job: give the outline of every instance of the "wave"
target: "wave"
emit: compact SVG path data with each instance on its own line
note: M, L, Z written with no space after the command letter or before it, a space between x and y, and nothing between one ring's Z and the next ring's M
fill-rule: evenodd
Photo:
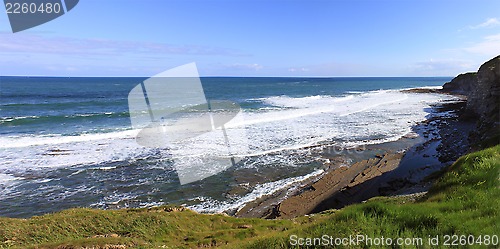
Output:
M122 112L112 112L90 113L86 113L67 115L68 114L38 116L34 115L30 116L6 117L0 117L0 124L10 125L19 126L17 125L36 124L43 124L59 122L68 121L73 121L75 122L83 120L92 120L104 118L129 117L129 112L126 111Z
M381 105L387 105L392 103L405 101L408 97L407 95L395 90L380 90L378 91L373 91L359 95L349 95L340 97L336 97L320 95L296 98L287 96L276 96L259 99L264 103L274 106L279 106L286 109L275 110L270 108L271 111L262 113L248 113L244 123L229 122L225 127L232 127L250 125L296 119L308 116L322 114L329 114L339 116L345 116L372 109Z
M418 89L434 89L438 90L444 88L441 86L422 86L420 87L405 88L399 89L402 90Z
M277 192L282 190L287 189L293 185L304 181L308 179L319 175L323 173L323 170L316 170L304 176L293 177L267 183L259 184L254 188L252 192L234 201L217 201L207 197L200 196L193 199L193 200L197 200L203 203L192 205L187 207L191 209L201 213L218 213L239 211L242 208L248 203L256 200L264 196L268 195L272 195Z
M62 136L58 135L36 136L20 136L0 137L0 156L2 159L0 162L0 172L14 172L21 173L32 170L43 170L46 168L53 168L70 167L80 165L103 165L115 162L128 162L147 158L158 153L158 150L141 146L135 142L135 137L137 130L122 131L98 134L88 134L76 136ZM101 170L112 169L108 166L101 166Z
M271 110L263 113L245 113L244 122L230 122L225 126L229 128L246 127L253 146L261 149L250 154L269 152L275 152L280 149L305 147L320 143L322 141L341 141L348 146L388 142L396 140L407 134L415 123L423 121L428 114L427 109L430 105L453 97L449 96L430 94L422 94L416 95L403 93L398 90L377 90L354 95L340 97L322 96L314 96L302 98L296 98L285 96L278 96L261 99L261 101L280 105L284 107L293 107L294 109Z
M341 102L353 99L354 97L353 95L349 95L340 97L335 97L324 95L318 95L303 97L296 98L283 95L281 96L274 96L266 98L258 99L261 101L272 106L275 106L291 108L306 108L323 104L328 104Z
M52 99L40 98L39 95L37 99L29 98L24 99L24 98L19 99L19 96L12 97L12 103L3 95L3 101L0 105L0 107L15 108L27 108L50 109L73 108L76 106L81 107L98 107L115 106L119 104L126 103L126 100L122 99L114 99L84 100L80 100L76 101L73 99L62 100L60 99Z
M261 157L272 157L290 151L299 150L323 144L352 146L393 141L402 137L410 131L412 125L425 119L429 105L452 97L449 96L430 94L422 94L416 95L403 93L398 90L378 90L359 94L337 96L315 95L306 97L274 96L258 99L263 103L282 107L263 110L259 112L244 111L225 125L228 136L229 147L220 132L211 132L168 145L168 150L141 146L134 139L140 130L130 130L102 133L84 134L76 136L48 135L34 135L4 136L0 137L0 172L13 169L26 170L31 168L70 167L76 165L95 165L113 162L135 160L163 153L170 159L176 161L180 167L215 157L226 159L231 156L241 158L252 157L256 160ZM85 115L105 116L122 114L98 113L100 114L74 114L78 117L89 118ZM42 117L18 117L19 120L42 118ZM277 158L287 165L291 160ZM3 122L13 122L7 118L3 118Z
M22 179L23 178L16 177L8 174L4 174L0 173L0 186L5 185L9 185L13 183L14 181Z
M134 138L140 130L125 130L127 131L112 132L108 133L86 134L75 136L66 136L55 134L51 135L35 136L16 136L0 137L0 148L6 149L9 148L14 148L29 147L45 145L56 145L72 143L103 140L112 139L130 139Z

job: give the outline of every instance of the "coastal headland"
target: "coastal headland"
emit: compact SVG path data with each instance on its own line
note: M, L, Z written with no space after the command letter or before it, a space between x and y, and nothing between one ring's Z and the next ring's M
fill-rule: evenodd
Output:
M296 248L293 238L316 238L326 234L333 238L345 238L351 236L364 236L394 238L400 237L422 239L422 244L413 244L413 247L427 247L445 248L445 236L472 236L473 241L467 240L469 246L485 246L489 248L498 248L500 191L499 185L500 161L500 55L481 65L478 72L459 75L440 90L432 89L418 89L406 90L407 94L431 93L436 94L454 94L457 100L433 106L429 111L428 119L414 126L412 131L398 141L346 149L326 148L319 154L328 161L324 166L325 173L304 183L293 192L285 191L261 198L239 210L234 217L226 214L199 214L182 207L165 206L139 209L104 210L80 208L24 219L0 218L0 248L193 248L210 247L243 248ZM438 238L438 244L434 246L428 238L432 236ZM308 247L321 247L325 244L314 244L312 239ZM352 247L371 247L366 244L359 244ZM389 249L395 245L385 245Z

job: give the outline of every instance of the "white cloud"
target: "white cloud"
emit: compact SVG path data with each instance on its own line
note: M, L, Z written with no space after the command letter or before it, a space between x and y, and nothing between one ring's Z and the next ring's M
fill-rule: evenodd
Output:
M493 27L500 26L500 21L496 18L489 18L484 22L480 24L476 25L470 26L467 28L474 29L489 28Z
M127 54L134 54L143 56L148 55L152 56L167 55L211 55L234 56L243 56L243 54L233 50L224 48L207 46L193 45L178 45L162 43L100 39L75 38L67 37L54 37L31 34L14 34L0 32L0 53L31 54L52 54L75 55L84 55L87 57L90 55L96 55L113 56Z
M483 55L494 56L499 54L500 52L500 33L498 34L492 35L484 37L482 41L469 47L464 48L464 51L471 53L481 54Z
M289 68L288 71L291 72L305 72L309 71L309 69L304 67L300 67L302 68Z
M420 76L453 76L463 72L472 71L476 70L475 67L476 65L470 61L453 59L432 59L425 61L417 62L410 66L410 70L412 74Z
M371 64L358 63L346 62L324 62L326 63L314 64L298 65L291 67L282 68L280 71L284 73L284 75L291 76L311 76L332 77L336 76L340 77L347 76L382 76L393 75L394 73L391 68L384 67L379 64L375 65Z
M242 70L251 70L258 71L264 68L263 67L263 66L259 64L256 63L252 64L242 64L236 63L228 66L227 67L231 69Z

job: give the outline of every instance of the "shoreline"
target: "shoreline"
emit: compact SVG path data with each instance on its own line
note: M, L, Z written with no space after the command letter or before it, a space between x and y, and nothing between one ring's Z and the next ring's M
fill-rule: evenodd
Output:
M325 165L325 172L319 176L308 179L302 182L294 189L284 189L271 195L264 196L254 201L248 203L233 215L246 218L287 219L316 213L331 209L339 209L351 204L363 202L375 196L413 195L427 192L432 183L432 175L449 165L461 155L467 152L470 146L464 134L468 134L474 127L475 122L463 118L466 102L462 97L460 100L440 103L432 106L425 120L412 127L412 131L399 140L352 149L344 153L324 153L320 155L331 162ZM441 93L431 89L416 89L402 91L415 94L424 93ZM337 152L337 148L329 147L323 151L333 151Z
M324 172L300 181L287 188L283 188L270 195L266 195L246 203L237 210L224 211L223 213L238 217L265 218L291 218L323 211L332 208L341 208L350 204L361 202L375 196L393 195L407 193L411 194L424 191L431 185L427 183L420 186L411 177L407 179L397 176L391 181L383 180L389 173L393 174L400 164L407 156L408 149L422 144L427 149L437 148L436 142L437 126L443 124L434 120L439 120L441 114L450 111L455 111L456 107L444 107L447 103L432 107L433 112L428 114L432 117L414 126L411 132L398 140L379 144L374 144L346 149L338 148L330 145L323 148L321 152L315 152L316 156L321 156L324 160L329 162L323 165ZM434 89L426 88L422 89L416 88L414 92L409 88L401 91L418 94L423 93L436 93ZM445 157L446 153L437 152L439 156L434 156L434 153L420 153L419 159L428 158ZM434 164L432 168L426 166L426 170L437 170L447 165L441 164L438 168ZM436 109L441 109L439 116L435 114ZM326 145L310 146L318 149ZM366 190L371 188L377 188L375 192ZM463 153L455 154L456 158ZM452 102L450 106L456 105Z
M357 247L392 246L383 238L411 237L415 247L441 246L429 239L435 238L439 242L450 236L467 237L467 241L456 246L481 246L498 248L498 228L500 197L499 179L500 169L500 65L500 55L480 66L478 73L459 75L434 94L465 93L467 101L442 101L423 110L430 114L420 123L406 122L412 131L397 141L370 145L345 151L325 145L317 148L312 156L322 156L326 162L317 166L327 171L323 174L311 177L300 186L282 185L285 189L275 196L268 196L241 210L240 216L223 213L199 214L187 208L171 205L162 205L155 207L110 209L88 208L72 208L28 218L16 218L0 217L0 248L197 248L214 247L237 248L278 248L350 246L343 240L363 236L363 242L349 245ZM340 239L342 243L318 244L316 238L325 242ZM412 94L419 94L428 90L407 90ZM243 215L262 218L237 218Z

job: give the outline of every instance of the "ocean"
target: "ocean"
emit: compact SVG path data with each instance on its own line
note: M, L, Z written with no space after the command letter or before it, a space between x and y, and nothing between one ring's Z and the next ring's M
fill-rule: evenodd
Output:
M280 78L206 77L201 79L206 98L210 100L229 100L241 106L238 123L227 123L227 131L244 130L246 147L231 146L232 154L240 158L235 165L213 176L186 184L180 184L176 168L190 165L228 149L214 146L209 135L196 137L181 145L168 148L153 148L141 145L136 140L137 131L131 124L127 97L130 91L147 78L73 78L51 77L0 77L0 216L28 217L75 207L111 208L146 207L167 204L184 205L200 212L234 212L256 198L285 189L293 189L298 182L321 174L326 159L320 156L321 147L330 146L348 147L396 141L411 131L411 127L430 115L430 105L453 98L445 95L401 93L401 89L420 87L440 87L452 77L399 78L395 77L359 78Z

